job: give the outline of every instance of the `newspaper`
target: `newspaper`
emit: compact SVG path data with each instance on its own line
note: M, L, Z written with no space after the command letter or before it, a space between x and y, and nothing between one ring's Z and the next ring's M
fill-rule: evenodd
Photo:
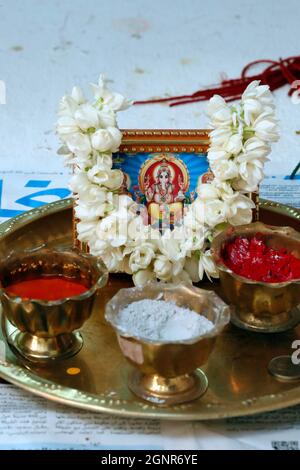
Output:
M300 450L300 406L288 408L273 412L218 421L214 421L203 423L198 422L194 424L194 432L198 445L198 449L252 450Z
M123 418L67 407L30 394L11 385L0 384L0 450L108 450L179 450L183 449L196 450L222 449L231 450L262 449L299 450L300 428L300 406L255 416L208 422L176 422L127 418Z
M63 406L30 394L11 385L0 384L0 449L108 449L113 450L144 449L148 450L177 449L260 449L300 450L300 406L254 416L217 421L205 422L173 422L153 420L126 419ZM0 220L4 221L29 209L69 196L70 192L67 187L68 173L17 172L9 171L0 173ZM261 197L300 207L300 181L297 177L293 182L285 176L267 177L261 187Z
M266 177L260 187L260 196L265 199L272 200L284 204L295 207L300 208L300 177L296 175L295 179L290 179L289 175L284 176L272 176Z
M36 450L45 449L58 450L67 449L112 450L116 449L121 450L141 449L145 450L184 449L196 448L196 442L193 436L193 427L191 423L177 423L174 431L174 424L157 420L150 420L121 418L101 413L95 413L85 410L70 408L27 393L11 385L0 384L0 450L25 449Z
M68 180L69 176L67 172L37 172L15 171L10 171L0 172L0 223L10 218L18 215L26 211L57 200L68 197L72 194L68 187Z

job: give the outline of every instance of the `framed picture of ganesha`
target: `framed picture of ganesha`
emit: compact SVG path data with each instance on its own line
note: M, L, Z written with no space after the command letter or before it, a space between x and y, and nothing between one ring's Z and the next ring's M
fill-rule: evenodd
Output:
M156 228L160 228L166 224L173 226L180 222L184 212L184 206L191 203L197 197L196 190L199 183L206 183L213 179L213 175L209 168L207 157L207 152L209 144L208 130L124 130L121 147L118 152L113 155L113 167L122 171L124 175L123 184L119 191L130 196L138 203L145 208L143 215L145 223L149 223Z

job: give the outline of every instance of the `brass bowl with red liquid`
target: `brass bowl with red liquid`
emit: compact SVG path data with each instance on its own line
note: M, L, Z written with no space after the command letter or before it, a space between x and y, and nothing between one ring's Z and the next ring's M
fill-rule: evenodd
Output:
M107 283L108 275L106 268L100 259L89 254L80 253L74 250L51 250L44 247L35 250L19 252L11 255L0 263L0 296L2 304L2 327L8 343L12 350L21 357L33 362L41 363L69 357L77 353L84 343L81 334L77 331L90 316L97 291ZM11 287L17 286L30 284L42 280L53 280L53 276L57 279L66 280L66 285L72 285L72 281L82 285L81 293L73 296L71 290L58 292L51 292L49 286L49 297L44 291L42 298L33 298L29 295L16 295ZM55 289L53 282L49 282L51 289ZM57 282L56 289L64 283ZM35 291L31 288L31 293Z
M226 244L238 237L252 238L259 233L263 238L267 246L277 250L283 249L300 259L300 233L290 227L281 227L266 225L260 222L250 223L250 224L227 228L213 239L211 249L212 255L219 272L223 298L232 306L231 313L231 320L236 326L248 330L265 333L272 333L285 331L294 327L300 322L300 311L298 307L300 303L300 279L295 279L284 282L265 282L249 279L236 274L225 264L222 253Z

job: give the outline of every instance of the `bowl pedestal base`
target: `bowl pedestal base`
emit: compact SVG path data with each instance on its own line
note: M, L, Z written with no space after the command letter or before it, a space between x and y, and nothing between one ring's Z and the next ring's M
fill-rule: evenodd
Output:
M135 369L130 376L128 385L131 391L140 398L158 406L168 406L188 402L196 399L203 395L206 391L208 386L208 381L206 376L200 368L190 374L187 374L171 378L166 378L156 374L152 375L146 375Z
M277 333L286 331L292 329L300 323L300 311L298 307L296 307L287 312L282 313L277 315L256 315L250 312L245 312L239 311L237 307L231 306L231 322L236 326L243 329L250 331L264 333Z
M83 345L83 338L79 332L66 333L51 337L40 337L26 332L22 332L16 328L2 315L2 330L8 345L13 352L19 357L28 361L38 363L39 365L48 363L57 360L62 360L73 356L79 352Z

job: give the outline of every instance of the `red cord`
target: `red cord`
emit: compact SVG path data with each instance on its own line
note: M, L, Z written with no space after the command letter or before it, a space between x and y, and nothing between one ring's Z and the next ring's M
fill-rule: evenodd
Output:
M254 80L260 80L262 84L268 84L272 92L286 84L293 85L288 92L290 96L296 89L300 89L300 56L292 56L285 59L280 59L277 61L266 59L256 60L251 62L244 67L241 73L241 77L236 79L222 79L220 85L197 91L191 94L163 98L144 100L139 100L134 102L135 105L158 103L168 103L170 107L208 100L215 94L219 94L227 101L233 101L241 98L242 94L248 85ZM249 76L248 73L252 67L261 64L268 64L262 72ZM294 83L299 80L299 84Z

